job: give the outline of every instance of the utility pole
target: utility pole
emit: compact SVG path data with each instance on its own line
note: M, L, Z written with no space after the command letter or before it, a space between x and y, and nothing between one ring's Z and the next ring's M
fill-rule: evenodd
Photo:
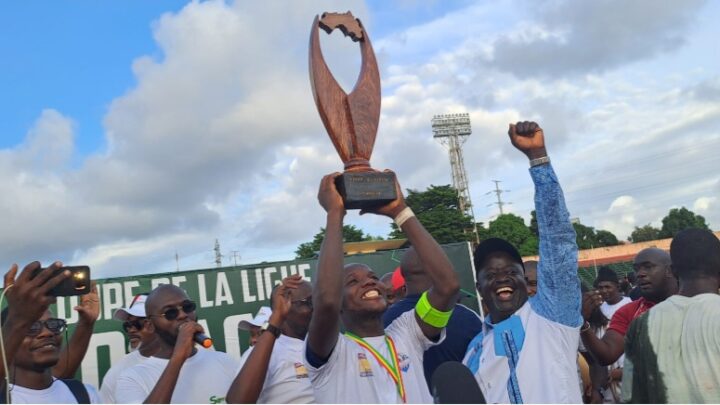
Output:
M464 231L473 233L473 239L475 243L479 243L479 235L470 197L469 186L462 153L462 146L471 132L471 128L469 114L463 113L461 114L455 114L435 115L431 120L433 135L442 144L448 148L451 166L453 186L456 190L458 194L458 203L460 211L471 218L473 225L472 229Z
M176 272L178 272L180 271L179 266L179 256L176 250L175 254L176 266Z
M218 268L222 267L222 255L220 249L220 245L218 239L216 239L215 242L214 250L215 254L215 263Z
M238 261L241 257L238 250L234 250L230 252L231 256L232 257L234 262L234 266L237 267L238 263Z
M503 206L505 205L509 205L513 203L507 202L502 201L502 193L506 192L510 192L510 190L504 190L500 189L499 184L502 182L497 180L492 180L495 184L495 189L485 194L495 193L497 198L497 202L489 204L488 206L494 205L498 205L500 215L504 215Z

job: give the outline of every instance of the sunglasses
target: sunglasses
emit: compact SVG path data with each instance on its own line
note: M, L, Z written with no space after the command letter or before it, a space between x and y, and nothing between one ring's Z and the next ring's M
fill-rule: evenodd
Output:
M38 335L42 332L43 327L48 329L52 333L56 335L62 333L66 328L67 324L65 320L56 318L51 318L44 321L36 321L32 324L28 330L27 335L33 337Z
M138 331L142 329L143 327L143 321L139 319L134 319L136 320L129 321L125 321L122 325L123 329L126 333L130 331L131 327Z
M188 300L183 302L182 304L168 309L164 312L155 316L163 316L166 320L171 321L177 319L179 315L181 310L186 314L193 313L196 309L196 303Z

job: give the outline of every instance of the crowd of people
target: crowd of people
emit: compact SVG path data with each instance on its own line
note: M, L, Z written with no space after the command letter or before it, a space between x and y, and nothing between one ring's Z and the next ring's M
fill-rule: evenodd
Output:
M593 286L583 285L578 276L578 247L560 184L547 155L543 130L534 121L511 124L508 132L512 145L529 158L541 248L538 261L524 262L514 245L498 237L485 240L475 247L473 256L477 293L482 299L484 317L459 303L460 283L450 260L406 204L398 182L396 200L364 211L392 219L411 242L397 270L380 279L368 265L344 262L342 229L346 210L334 182L339 172L323 177L317 199L326 213L325 232L313 285L295 274L282 280L271 292L271 307L262 307L255 318L238 325L250 333L252 346L238 361L225 353L200 347L196 337L205 331L197 321L195 301L181 288L167 284L135 297L127 308L118 309L114 315L128 336L130 352L106 372L99 390L73 379L84 356L100 309L96 290L80 298L78 324L62 350L66 321L55 317L48 308L56 300L49 292L69 276L57 261L44 269L35 261L21 269L14 264L4 278L3 295L9 305L2 311L0 398L11 403L443 403L432 377L444 362L458 362L479 390L467 390L466 402L513 403L695 403L720 402L720 240L711 232L691 228L676 235L668 252L655 248L644 249L635 256L632 276L621 278L609 267L599 268Z

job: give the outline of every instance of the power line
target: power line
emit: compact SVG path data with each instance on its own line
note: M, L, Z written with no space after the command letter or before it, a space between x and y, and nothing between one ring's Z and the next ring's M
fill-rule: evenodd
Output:
M500 189L499 184L503 181L496 180L492 180L495 184L495 189L490 191L486 193L486 195L494 193L496 194L497 202L492 203L487 205L488 207L490 206L497 205L499 209L499 216L504 214L503 206L513 204L510 202L504 202L502 199L502 193L506 192L510 192L512 190L504 190Z

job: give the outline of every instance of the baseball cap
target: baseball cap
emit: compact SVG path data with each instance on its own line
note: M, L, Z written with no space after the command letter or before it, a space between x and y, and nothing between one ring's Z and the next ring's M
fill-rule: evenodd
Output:
M396 291L404 286L405 286L405 280L403 276L402 275L400 267L397 267L392 274L391 280L393 291Z
M147 294L137 294L133 299L130 304L127 308L121 308L116 310L113 316L114 319L118 320L123 321L127 320L128 316L132 316L144 318L146 317L145 306L145 302L147 298Z
M505 240L500 238L489 238L480 243L475 250L474 255L474 259L475 271L478 271L488 255L497 252L504 252L508 254L524 268L522 257L514 246Z
M253 319L249 321L245 320L241 321L238 325L238 329L247 331L255 327L260 327L267 323L272 313L270 307L266 306L262 306L256 315Z

